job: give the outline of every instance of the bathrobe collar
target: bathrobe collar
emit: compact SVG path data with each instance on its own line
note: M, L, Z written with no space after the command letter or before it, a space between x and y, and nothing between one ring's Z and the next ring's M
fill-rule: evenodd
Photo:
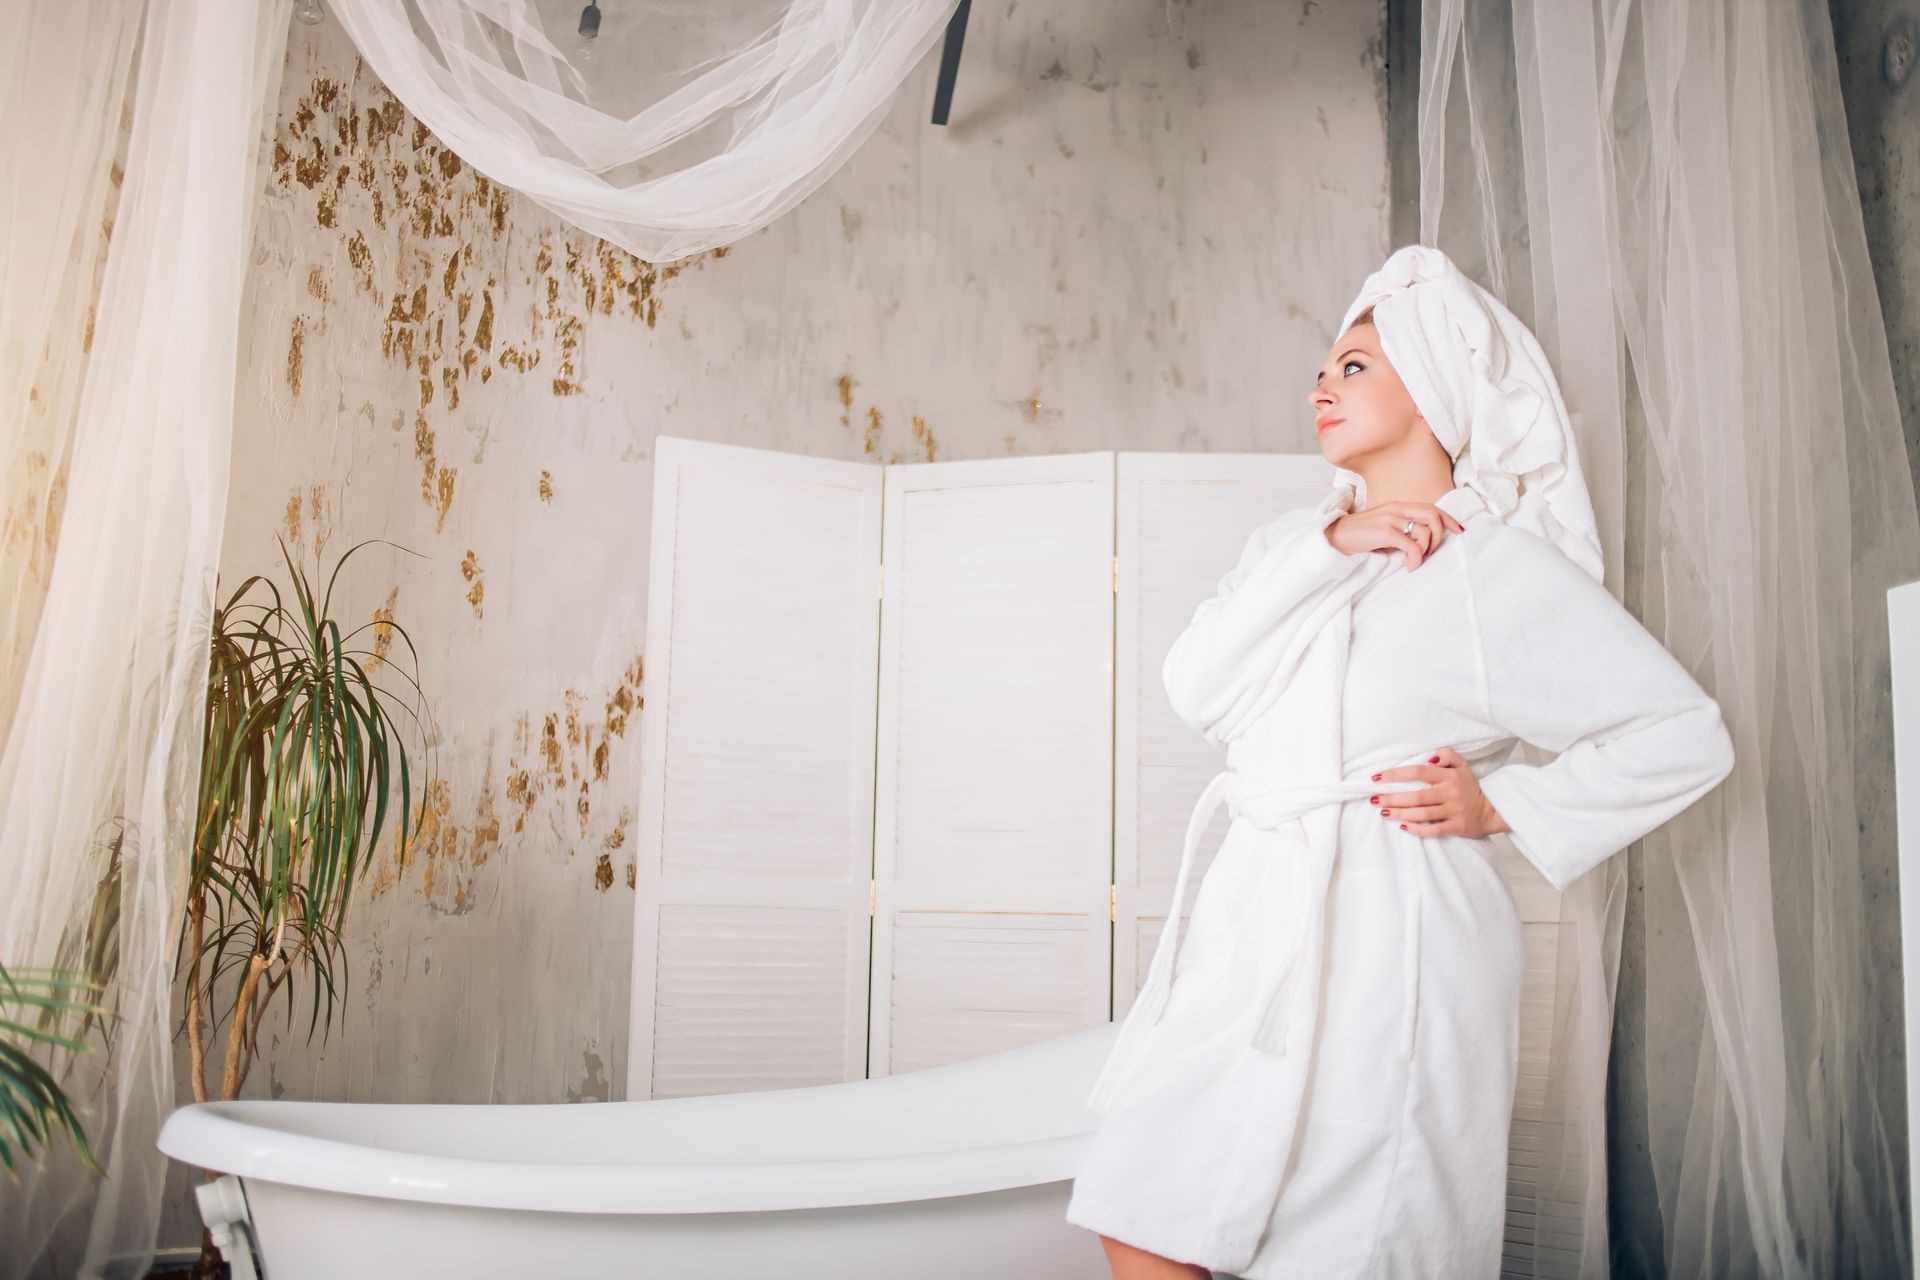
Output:
M1479 518L1497 518L1477 491L1464 486L1456 486L1437 498L1434 504L1465 525ZM1329 513L1336 510L1352 513L1358 495L1357 487L1348 483L1336 481L1330 493L1319 506L1320 513Z

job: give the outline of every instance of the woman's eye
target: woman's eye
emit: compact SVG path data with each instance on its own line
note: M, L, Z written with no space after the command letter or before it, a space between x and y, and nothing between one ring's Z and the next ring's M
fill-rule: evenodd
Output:
M1359 362L1355 361L1348 361L1343 366L1343 375L1347 369L1358 367L1364 370L1365 366Z

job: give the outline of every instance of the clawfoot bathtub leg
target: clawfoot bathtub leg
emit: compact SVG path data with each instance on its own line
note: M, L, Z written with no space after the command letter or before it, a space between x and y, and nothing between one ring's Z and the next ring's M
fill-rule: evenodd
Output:
M229 1174L195 1188L202 1217L216 1245L227 1262L231 1280L259 1280L255 1265L251 1223L239 1178Z
M1213 1273L1206 1267L1177 1261L1124 1243L1102 1234L1099 1239L1106 1252L1114 1280L1212 1280Z

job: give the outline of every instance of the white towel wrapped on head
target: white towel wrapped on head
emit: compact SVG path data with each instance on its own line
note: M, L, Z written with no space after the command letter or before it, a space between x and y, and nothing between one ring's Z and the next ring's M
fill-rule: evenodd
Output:
M1600 543L1571 424L1558 383L1536 337L1501 301L1468 277L1438 248L1412 243L1394 252L1364 283L1339 326L1343 334L1369 305L1382 349L1436 437L1454 461L1454 484L1475 491L1499 519L1545 537L1598 580L1605 578ZM1355 472L1341 468L1334 483L1360 491L1364 482Z

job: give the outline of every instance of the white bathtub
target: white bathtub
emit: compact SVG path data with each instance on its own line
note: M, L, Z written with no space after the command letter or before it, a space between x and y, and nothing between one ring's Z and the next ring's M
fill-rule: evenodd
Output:
M586 1105L447 1105L247 1102L189 1105L167 1118L158 1145L175 1160L237 1176L245 1199L231 1202L249 1220L266 1280L335 1280L339 1277L620 1276L726 1280L887 1277L1105 1280L1109 1273L1097 1236L1062 1219L1078 1155L1100 1119L1082 1104L1117 1029L1104 1026L957 1064L870 1080L786 1090Z

